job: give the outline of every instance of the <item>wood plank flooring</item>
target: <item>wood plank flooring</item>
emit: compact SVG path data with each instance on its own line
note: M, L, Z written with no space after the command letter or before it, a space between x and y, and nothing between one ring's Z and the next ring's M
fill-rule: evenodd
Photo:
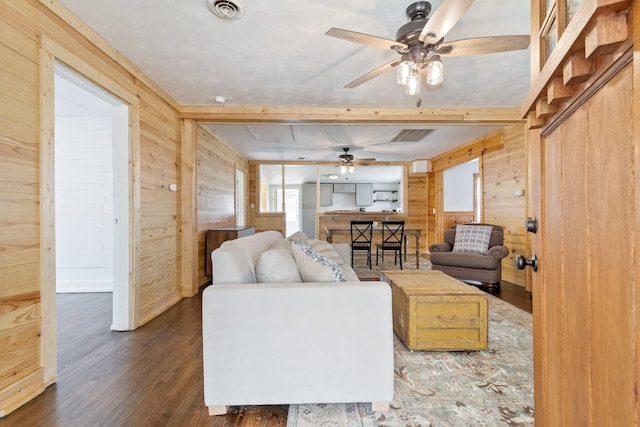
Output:
M210 417L204 404L202 370L201 317L201 301L199 296L184 299L169 310L134 332L110 332L111 316L111 294L58 294L58 382L47 389L44 393L0 421L0 427L17 426L256 426L286 426L288 405L231 407L226 416ZM504 282L498 296L524 309L531 304L528 294L521 287Z

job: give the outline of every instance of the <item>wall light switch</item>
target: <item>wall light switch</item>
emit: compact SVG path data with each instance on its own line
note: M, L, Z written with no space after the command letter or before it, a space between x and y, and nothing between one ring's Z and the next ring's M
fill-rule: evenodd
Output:
M175 183L171 183L169 186L169 190L173 192L176 192L177 190L177 184Z

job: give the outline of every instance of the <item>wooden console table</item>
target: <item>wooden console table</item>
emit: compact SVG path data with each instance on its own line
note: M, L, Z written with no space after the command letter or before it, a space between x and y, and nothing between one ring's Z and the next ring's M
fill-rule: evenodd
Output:
M206 236L205 253L205 274L210 275L212 274L212 267L211 252L219 247L222 243L226 241L248 236L255 234L255 227L251 226L230 226L228 227L223 227L207 230Z

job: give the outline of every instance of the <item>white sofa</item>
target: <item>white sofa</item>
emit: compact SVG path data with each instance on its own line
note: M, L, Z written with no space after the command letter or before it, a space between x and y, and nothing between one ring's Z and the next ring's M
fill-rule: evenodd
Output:
M203 324L204 396L210 415L225 414L230 405L372 402L374 410L387 410L393 397L393 337L390 287L382 282L360 282L351 269L349 247L334 245L338 250L342 270L351 280L343 282L256 283L261 255L270 248L287 246L280 232L269 231L225 243L212 253L212 284L205 289L202 296ZM324 254L328 248L324 242Z

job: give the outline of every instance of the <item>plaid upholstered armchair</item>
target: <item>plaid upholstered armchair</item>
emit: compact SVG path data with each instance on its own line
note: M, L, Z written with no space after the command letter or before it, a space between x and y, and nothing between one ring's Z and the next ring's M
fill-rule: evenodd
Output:
M470 282L478 282L491 285L492 289L499 289L501 277L501 260L508 255L509 251L503 244L504 238L502 226L489 224L471 223L467 224L454 225L444 232L444 243L436 243L429 246L432 269L441 271L460 280Z

